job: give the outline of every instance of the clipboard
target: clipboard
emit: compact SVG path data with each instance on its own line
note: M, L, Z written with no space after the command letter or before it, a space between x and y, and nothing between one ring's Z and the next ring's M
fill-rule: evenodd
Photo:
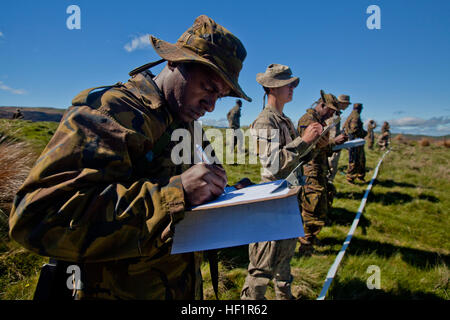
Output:
M235 190L230 189L214 201L193 208L185 212L185 216L175 227L171 254L176 254L197 251L201 251L243 245L256 242L287 239L299 237L304 235L303 224L297 198L300 187L284 188L275 193L269 192L278 187L282 180L255 185Z
M344 149L348 149L365 145L365 140L361 138L356 139L352 140L351 140L339 145L334 146L332 149L332 151L336 151Z

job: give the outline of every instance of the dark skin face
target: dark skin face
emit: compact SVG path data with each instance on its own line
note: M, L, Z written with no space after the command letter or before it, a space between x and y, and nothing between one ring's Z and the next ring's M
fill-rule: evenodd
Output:
M333 116L333 115L335 112L335 110L326 106L325 104L321 102L322 103L317 104L317 105L315 108L317 112L318 112L322 119L322 120L326 120Z
M164 83L163 91L169 104L171 111L179 117L183 122L190 122L201 117L207 112L212 112L215 107L216 101L221 98L229 95L230 89L226 82L221 78L210 68L201 64L192 63L186 64L175 64L169 63L168 67L170 71L168 71L167 78Z

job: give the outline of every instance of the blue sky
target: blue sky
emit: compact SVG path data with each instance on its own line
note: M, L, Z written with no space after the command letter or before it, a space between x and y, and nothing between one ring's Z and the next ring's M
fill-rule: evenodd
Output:
M356 0L336 1L202 1L30 1L19 0L0 2L0 105L66 108L77 93L86 88L126 81L131 69L159 58L146 41L148 33L172 43L190 26L198 15L206 14L228 29L241 39L248 52L240 78L241 86L254 101L243 105L241 124L250 124L261 110L263 90L255 80L256 73L263 72L270 63L288 64L301 81L294 93L294 100L285 106L285 112L295 123L318 96L320 89L339 95L343 93L351 95L351 101L364 103L363 120L374 119L380 124L385 120L391 121L394 132L440 135L450 134L450 1L444 0L422 1L374 1ZM205 115L204 122L223 124L227 112L234 104L234 98L225 98L217 103L215 112ZM65 23L70 16L65 9L73 3L81 8L81 30L69 30ZM369 30L365 24L369 16L366 12L368 5L378 5L381 11L381 30Z

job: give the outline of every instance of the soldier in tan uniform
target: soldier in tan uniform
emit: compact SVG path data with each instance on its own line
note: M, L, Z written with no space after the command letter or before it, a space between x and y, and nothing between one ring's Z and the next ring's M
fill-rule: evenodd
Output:
M207 112L213 112L217 98L228 96L239 97L250 101L238 84L238 76L247 52L237 37L205 15L197 18L192 26L179 39L175 45L151 36L151 44L162 59L131 71L132 78L126 83L108 87L95 92L90 88L77 96L61 121L58 128L15 197L9 223L11 237L28 249L39 254L80 266L82 286L76 293L78 299L193 299L202 297L199 253L190 253L171 255L172 237L177 222L183 219L185 209L209 200L221 194L227 182L226 173L220 166L201 164L174 165L170 157L175 142L171 141L171 131L184 127L192 132L193 122ZM166 60L167 64L157 76L152 75L147 69Z
M239 99L236 100L236 104L227 114L227 119L229 123L229 128L230 128L236 131L239 130L240 126L241 109L242 105L242 101ZM238 145L239 141L238 136L241 132L235 132L234 138L233 145L227 146L229 147L229 151L227 152L233 152L234 148L239 147L240 152L244 149L243 145ZM241 143L242 144L242 140Z
M332 147L336 144L340 144L346 141L346 135L341 133L331 141L328 138L317 145L311 159L303 168L306 179L306 184L302 187L299 198L301 202L302 214L304 225L305 236L298 239L301 244L300 249L300 253L309 254L314 250L313 246L317 242L317 236L325 224L325 220L333 199L334 187L329 182L327 177L329 170L328 158L332 153ZM334 95L325 93L321 90L321 97L316 103L314 108L307 109L306 113L298 120L298 132L302 138L305 133L305 129L312 123L317 123L323 126L326 125L325 121L333 116L340 109L340 105L337 99Z
M238 99L236 100L236 104L227 114L227 119L229 123L229 128L234 129L239 129L240 127L240 119L241 115L242 101Z
M351 148L349 150L349 166L347 172L346 178L351 184L356 179L364 181L365 173L365 158L364 145L359 147ZM344 125L344 129L348 136L350 141L357 138L363 138L363 140L368 133L364 130L360 115L363 108L362 103L355 103L352 112L347 119Z
M251 126L253 133L258 140L258 151L262 165L261 178L262 182L272 181L285 178L298 164L301 156L305 151L310 143L319 136L322 129L321 124L314 124L306 128L304 138L300 138L291 120L283 113L284 105L292 100L294 88L299 84L299 77L293 77L289 67L278 64L270 64L264 73L258 73L256 79L263 87L268 98L267 104ZM288 240L270 241L249 244L249 260L248 273L241 294L241 299L250 300L260 300L265 299L265 294L268 283L273 279L277 299L292 299L291 287L292 277L290 270L290 261L295 251L296 239L286 239ZM273 161L278 162L278 166L272 166Z
M328 179L330 183L334 183L333 182L338 170L338 166L340 155L340 150L335 152L328 158L329 166L329 170ZM340 95L337 99L339 103L339 111L336 112L336 116L340 116L343 111L351 104L349 95ZM329 136L330 143L333 143L335 138L341 134L341 122L339 121L335 126L335 127L330 130L330 138ZM329 125L333 122L334 117L330 117L330 118L326 120L326 124Z
M373 149L375 134L374 135L374 130L376 127L377 126L375 121L374 120L370 120L368 123L367 128L367 134L368 148L372 150Z
M379 138L378 141L378 145L380 146L380 150L384 150L389 147L390 137L390 127L388 122L386 121L385 120L381 129L381 133Z

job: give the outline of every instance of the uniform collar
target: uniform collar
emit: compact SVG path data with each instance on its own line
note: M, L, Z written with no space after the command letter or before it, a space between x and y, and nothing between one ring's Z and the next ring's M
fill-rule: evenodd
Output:
M278 109L275 107L269 104L267 104L264 109L267 109L267 111L272 112L279 116L283 118L286 118L286 115L284 113L280 113Z
M151 109L157 109L167 104L167 103L161 91L153 80L153 75L148 71L146 70L133 76L128 82L128 88L134 95L140 99L145 106Z

